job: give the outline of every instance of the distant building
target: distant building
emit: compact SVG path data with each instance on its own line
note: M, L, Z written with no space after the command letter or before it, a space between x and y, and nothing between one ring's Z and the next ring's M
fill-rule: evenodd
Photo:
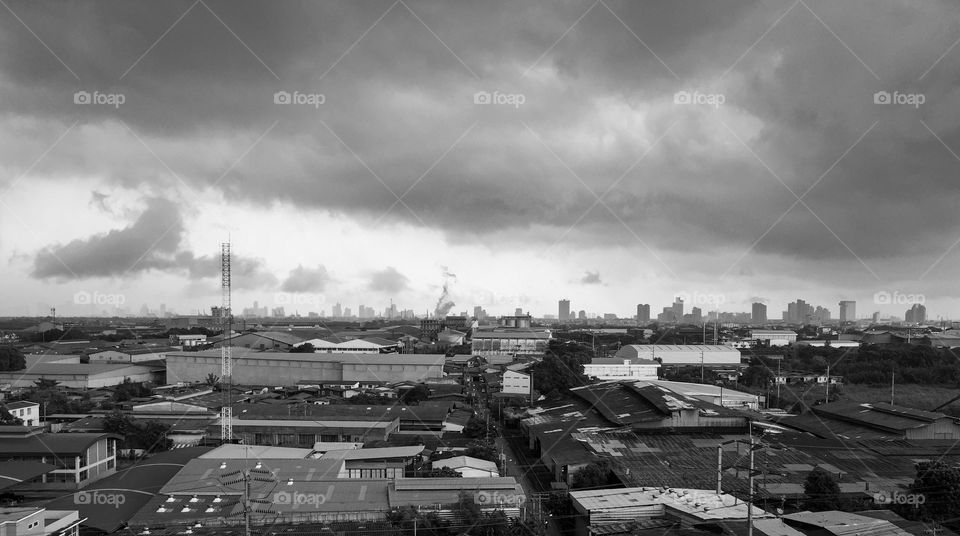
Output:
M751 318L752 322L757 323L767 323L767 306L762 303L756 302L752 304L752 311Z
M307 384L338 384L358 382L393 382L406 381L423 382L429 379L442 377L444 358L442 354L307 354L299 353L243 351L238 349L233 352L233 384L238 385L267 386L291 386ZM173 353L167 354L166 369L168 383L192 383L203 382L210 373L218 377L221 373L221 358L219 350L210 351Z
M559 300L559 311L558 318L560 322L565 322L571 320L572 318L570 315L570 300L564 299Z
M485 330L474 332L472 338L472 353L483 357L496 356L543 355L553 334L548 330L514 329L497 329L493 330Z
M797 333L791 330L768 330L756 329L750 331L749 339L768 346L785 346L796 342L797 338Z
M632 358L600 358L596 357L588 364L584 364L584 374L589 377L593 377L603 380L656 380L658 376L658 371L660 364L655 361L638 357Z
M650 304L637 304L637 321L640 323L646 323L650 321Z
M578 319L581 320L585 320L587 319L587 315L585 310L580 310L578 313Z
M839 301L839 319L841 323L848 322L856 322L856 302L851 300Z
M924 305L918 303L914 303L911 308L906 311L904 319L908 323L922 324L926 322L926 309Z
M676 297L671 309L675 321L678 321L682 319L684 314L684 303L681 297Z
M663 365L708 365L739 366L741 362L741 354L739 350L725 345L625 345L616 353L615 358L622 360L644 359L658 361Z
M230 337L213 342L212 346L218 348L226 344L232 347L249 348L263 350L273 350L288 351L294 346L303 342L303 338L297 335L291 333L275 331L263 331L261 332L254 332L237 334Z
M514 316L504 316L500 318L499 324L501 327L508 328L527 329L531 328L532 322L532 317L528 314L518 314Z

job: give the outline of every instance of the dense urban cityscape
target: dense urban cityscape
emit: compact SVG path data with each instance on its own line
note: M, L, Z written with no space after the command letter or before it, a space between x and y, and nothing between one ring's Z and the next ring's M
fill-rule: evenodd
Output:
M4 536L960 536L960 140L960 3L900 0L646 1L229 0L112 1L0 0L0 530Z

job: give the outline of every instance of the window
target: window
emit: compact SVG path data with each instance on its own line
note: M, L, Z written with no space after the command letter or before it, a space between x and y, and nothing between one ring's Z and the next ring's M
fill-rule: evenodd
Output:
M312 446L315 441L315 434L299 434L299 445L308 445Z

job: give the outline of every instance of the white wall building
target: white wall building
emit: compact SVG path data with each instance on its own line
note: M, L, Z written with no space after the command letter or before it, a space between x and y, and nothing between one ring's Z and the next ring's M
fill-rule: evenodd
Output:
M39 403L27 401L8 402L5 406L8 411L15 417L20 419L25 426L36 426L40 424L40 407Z
M602 380L656 380L658 376L658 371L660 364L654 361L637 357L631 359L614 357L612 358L594 358L591 363L584 365L584 374L590 377L595 377Z
M725 345L628 345L621 348L614 357L618 359L634 359L659 360L663 366L678 365L707 365L738 366L742 363L740 351L735 348Z
M501 392L506 393L528 395L531 393L531 378L530 374L524 372L512 370L506 370L503 375Z
M749 338L755 341L764 342L770 346L785 346L796 342L797 338L797 333L791 330L751 330Z

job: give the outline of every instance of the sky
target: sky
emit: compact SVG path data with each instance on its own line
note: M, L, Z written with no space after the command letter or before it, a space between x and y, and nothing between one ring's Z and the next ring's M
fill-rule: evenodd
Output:
M571 309L632 316L638 303L649 303L654 314L680 294L704 310L749 310L751 301L766 302L774 319L796 297L838 311L838 300L856 300L860 317L874 311L901 316L911 302L924 302L930 318L960 318L960 217L960 4L943 0L632 1L621 0L493 2L395 0L250 2L230 0L53 2L12 0L0 9L0 283L0 315L93 314L121 306L136 313L143 304L189 314L220 303L219 244L232 242L234 310L253 305L329 313L335 303L433 311L446 283L455 313L480 305L491 313L556 313L559 298L571 299Z

